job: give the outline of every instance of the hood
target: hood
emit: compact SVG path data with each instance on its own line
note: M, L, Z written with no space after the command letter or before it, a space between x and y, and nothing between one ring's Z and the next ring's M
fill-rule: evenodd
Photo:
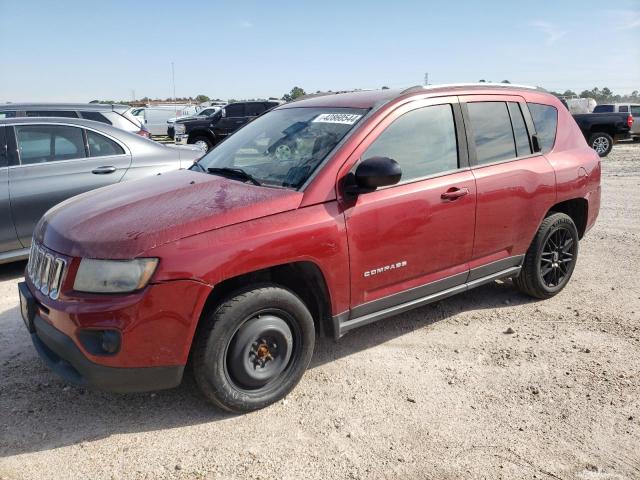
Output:
M35 240L60 253L78 257L117 259L133 258L155 247L203 232L295 209L300 205L303 194L299 192L251 185L217 176L186 170L178 171L106 187L73 197L55 206L46 213L37 226L34 235Z

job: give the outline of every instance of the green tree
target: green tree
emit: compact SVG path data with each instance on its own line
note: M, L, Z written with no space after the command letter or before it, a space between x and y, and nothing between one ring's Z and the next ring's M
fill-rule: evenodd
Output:
M285 102L290 102L295 100L306 95L306 94L305 90L300 87L296 86L294 86L289 93L283 95L282 100L287 101Z
M206 95L200 94L196 96L195 99L198 103L202 103L210 101L210 98Z
M501 83L505 84L509 84L512 83L508 80L502 80Z
M387 86L382 86L381 88L382 90L386 90L390 88Z

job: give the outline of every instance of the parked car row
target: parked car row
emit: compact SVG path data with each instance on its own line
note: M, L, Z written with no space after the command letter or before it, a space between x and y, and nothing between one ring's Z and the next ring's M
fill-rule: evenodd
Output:
M119 129L134 133L150 139L150 132L133 113L133 109L127 105L90 103L86 104L46 103L22 103L0 104L0 119L28 117L50 117L81 118L95 121L114 126Z
M621 140L632 138L631 129L634 123L632 113L618 112L600 113L574 114L573 117L583 134L589 145L597 152L600 157L604 157L609 154L614 144Z
M598 105L594 108L593 113L611 113L615 112L620 113L627 113L631 115L633 119L633 123L631 127L630 134L634 141L640 140L640 104L620 103L616 103L612 104L602 104Z
M34 225L48 209L72 196L97 188L125 181L188 167L204 153L196 147L166 146L135 134L104 122L68 117L31 118L27 115L11 115L0 120L0 264L27 257ZM109 111L101 111L105 118L117 123L117 118ZM87 111L79 110L68 110L86 115Z

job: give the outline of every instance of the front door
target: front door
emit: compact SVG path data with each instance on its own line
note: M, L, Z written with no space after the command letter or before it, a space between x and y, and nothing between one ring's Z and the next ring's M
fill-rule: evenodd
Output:
M93 189L119 182L131 164L131 157L117 141L97 132L68 125L44 124L18 124L7 134L14 136L10 140L17 143L14 152L17 156L18 164L9 168L9 185L12 213L19 240L25 248L29 246L34 227L45 212L53 206L68 198Z
M467 155L460 110L455 96L442 99L414 102L399 108L378 125L351 157L363 160L371 157L382 156L392 158L400 164L403 173L400 182L396 185L360 195L351 204L345 196L345 208L351 272L351 317L357 317L430 295L465 283L472 251L475 217L476 193L475 180L467 165Z
M2 258L2 254L9 251L22 248L18 241L11 213L9 194L8 173L8 159L5 132L5 127L0 126L0 258Z

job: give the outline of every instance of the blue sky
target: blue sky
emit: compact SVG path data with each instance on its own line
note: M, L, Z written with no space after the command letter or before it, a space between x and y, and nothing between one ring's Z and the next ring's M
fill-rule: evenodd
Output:
M640 0L595 1L579 0L523 2L513 1L322 1L235 1L141 0L69 1L0 0L0 101L88 101L92 99L130 99L134 89L137 97L171 97L171 61L175 62L176 95L185 97L202 93L220 99L281 96L296 84L308 91L410 86L421 83L427 71L430 83L468 82L483 79L536 85L556 90L608 87L621 94L640 89Z

